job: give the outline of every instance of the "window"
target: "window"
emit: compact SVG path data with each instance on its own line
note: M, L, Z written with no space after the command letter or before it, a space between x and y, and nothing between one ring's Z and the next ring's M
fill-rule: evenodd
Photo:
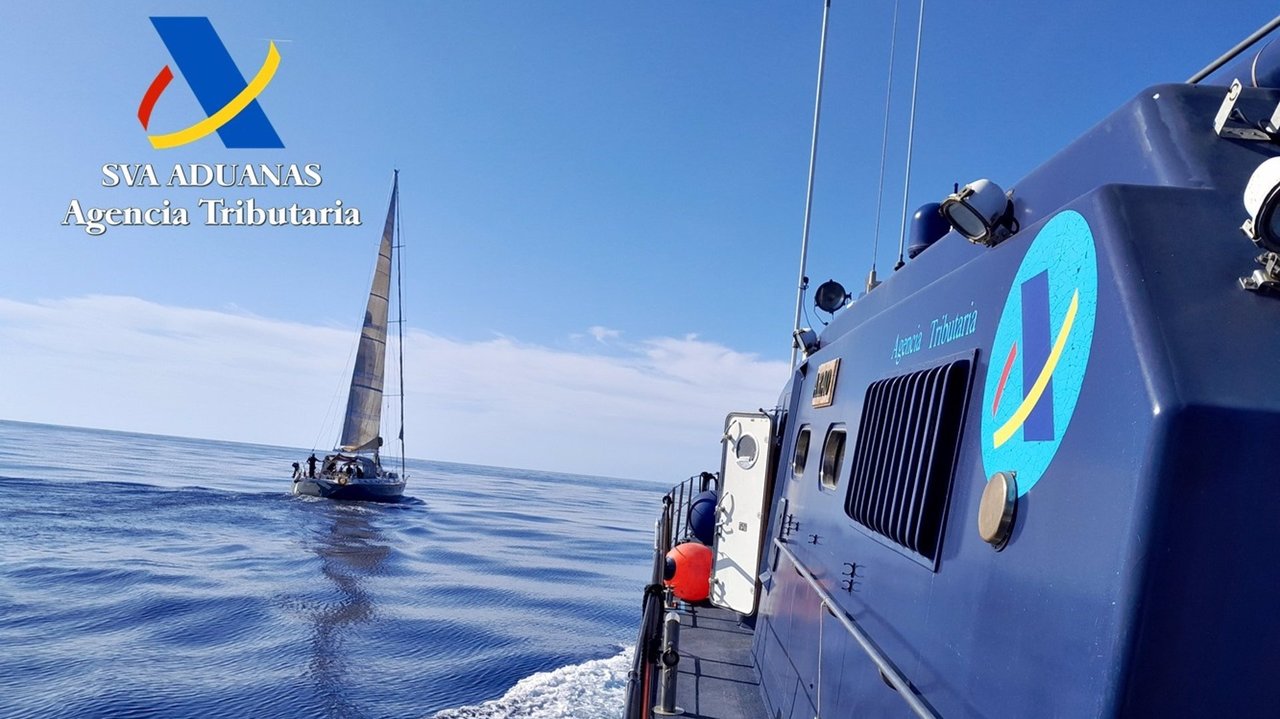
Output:
M804 426L800 430L796 439L792 465L793 479L799 478L803 476L807 462L807 458L809 451L811 433L809 426Z
M824 444L820 474L820 483L823 488L833 488L837 485L846 442L846 433L843 425L837 427L833 427L829 430Z

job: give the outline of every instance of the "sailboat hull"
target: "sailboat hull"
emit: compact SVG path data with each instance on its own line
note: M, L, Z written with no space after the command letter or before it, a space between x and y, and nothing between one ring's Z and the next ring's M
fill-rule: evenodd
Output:
M337 500L360 501L395 502L401 498L406 483L400 479L384 477L378 478L352 478L344 484L338 481L321 477L316 478L304 478L294 481L292 490L294 495L314 496Z

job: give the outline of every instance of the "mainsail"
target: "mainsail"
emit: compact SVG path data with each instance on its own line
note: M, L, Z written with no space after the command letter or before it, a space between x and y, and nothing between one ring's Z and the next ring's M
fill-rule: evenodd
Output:
M393 190L381 242L354 367L345 417L339 445L341 450L350 452L377 447L380 443L380 421L384 379L385 353L387 333L391 266L398 194L398 173L393 183Z

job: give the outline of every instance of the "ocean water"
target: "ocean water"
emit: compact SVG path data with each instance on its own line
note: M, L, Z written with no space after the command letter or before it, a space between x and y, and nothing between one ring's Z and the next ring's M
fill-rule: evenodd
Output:
M0 421L0 717L582 717L620 717L629 658L651 554L652 523L666 485L655 483L410 460L406 500L396 505L345 503L289 495L291 464L306 454L283 448L47 426Z

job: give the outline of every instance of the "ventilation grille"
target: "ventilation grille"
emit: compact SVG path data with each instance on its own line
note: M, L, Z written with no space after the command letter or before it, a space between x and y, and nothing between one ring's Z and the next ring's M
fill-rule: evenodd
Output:
M894 543L929 560L936 560L969 383L970 360L965 359L906 375L877 381L868 387L856 443L846 511L860 525Z

